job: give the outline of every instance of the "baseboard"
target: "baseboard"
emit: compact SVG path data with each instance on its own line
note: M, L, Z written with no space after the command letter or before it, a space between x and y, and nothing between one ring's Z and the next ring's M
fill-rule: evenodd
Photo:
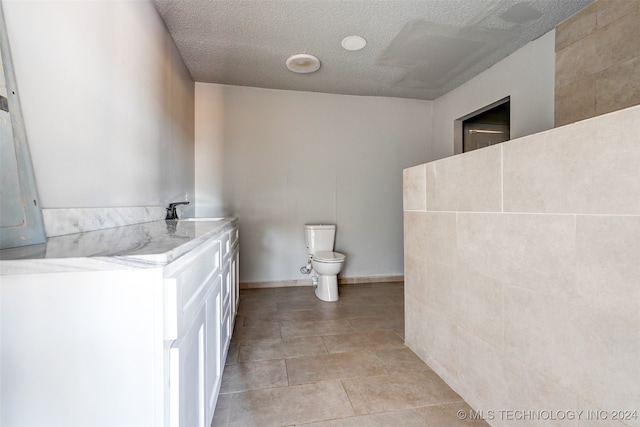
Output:
M372 276L364 277L342 278L338 277L338 283L342 285L351 284L381 283L389 283L404 282L404 275L397 275L395 276Z
M254 289L269 288L292 287L312 286L311 279L305 279L303 280L268 281L260 282L244 282L240 283L240 289ZM338 283L341 285L374 283L395 283L404 281L404 276L400 275L394 276L370 276L364 277L338 278Z
M240 282L240 289L253 289L270 288L293 287L312 286L311 279L305 280L296 280L278 281L256 282Z

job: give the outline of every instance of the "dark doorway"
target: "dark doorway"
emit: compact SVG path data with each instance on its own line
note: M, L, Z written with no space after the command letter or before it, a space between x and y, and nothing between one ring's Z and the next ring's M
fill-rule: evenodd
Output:
M500 143L510 139L510 101L508 97L504 100L500 101L487 109L482 109L462 119L462 136L463 148L462 152L466 152Z

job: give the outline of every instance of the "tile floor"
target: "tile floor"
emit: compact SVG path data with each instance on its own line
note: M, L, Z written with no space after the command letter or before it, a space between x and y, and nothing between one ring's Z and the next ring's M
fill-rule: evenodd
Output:
M334 303L319 301L310 287L241 290L240 304L212 427L289 426L324 427L333 426L456 426L487 425L479 421L459 420L458 411L470 412L471 408L404 344L404 303L402 283L381 283L377 284L349 284L340 287L340 299Z

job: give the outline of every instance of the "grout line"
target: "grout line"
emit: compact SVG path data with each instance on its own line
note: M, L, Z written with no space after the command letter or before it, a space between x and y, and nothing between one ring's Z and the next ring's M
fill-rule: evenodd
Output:
M347 398L348 399L354 413L356 417L360 415L356 412L356 409L354 405L353 404L351 397L347 391L344 382L344 380L340 380L340 383Z
M321 341L326 355L331 354L328 349L324 340L324 336L320 336Z
M287 358L285 357L283 357L283 361L285 366L285 372L287 380L287 385L290 386L292 385L291 382L289 374L289 368L287 362Z

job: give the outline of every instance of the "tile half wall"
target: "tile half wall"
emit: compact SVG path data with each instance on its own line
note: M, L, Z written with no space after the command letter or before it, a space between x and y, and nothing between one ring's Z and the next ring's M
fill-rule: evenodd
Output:
M514 410L537 411L525 414L532 417L558 416L571 410L575 423L550 419L521 425L591 425L594 416L607 415L606 425L640 426L640 222L640 107L633 107L490 147L410 168L404 170L405 343L494 426L514 425ZM614 420L614 411L636 411L637 418Z

